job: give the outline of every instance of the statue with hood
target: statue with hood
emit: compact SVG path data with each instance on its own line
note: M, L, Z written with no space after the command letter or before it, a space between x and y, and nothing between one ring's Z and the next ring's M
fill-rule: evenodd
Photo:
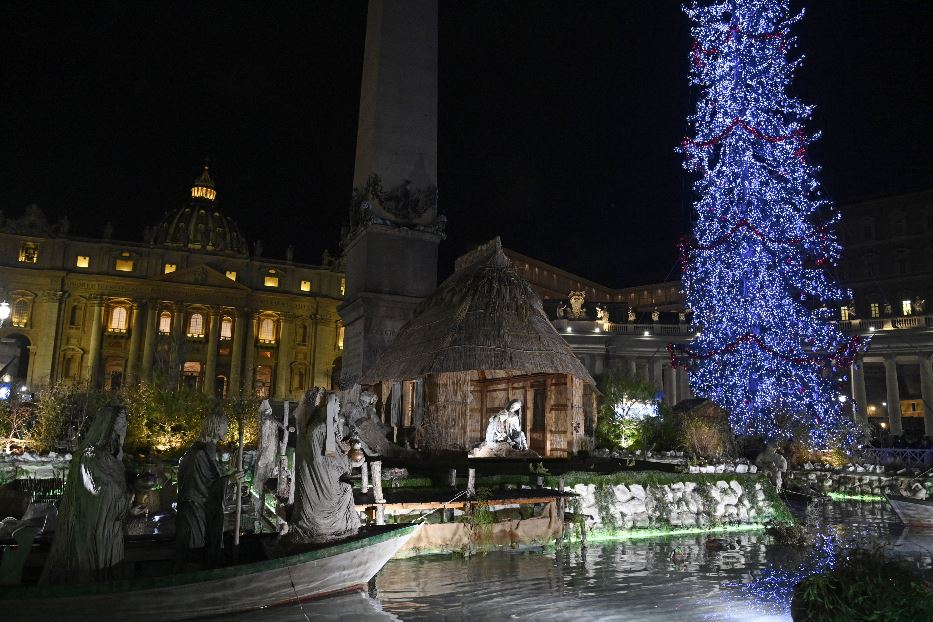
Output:
M73 456L59 509L59 523L40 581L42 583L79 583L110 578L113 570L124 558L124 520L130 504L130 492L127 485L122 448L127 428L126 409L118 405L107 405L98 410L80 448Z
M362 452L358 457L360 462L354 462L347 454L352 448L352 442L345 442L342 436L339 398L336 394L317 387L308 391L295 412L298 439L295 453L296 477L295 499L289 523L289 531L285 538L285 544L296 544L325 542L355 535L361 523L355 507L351 484L340 480L352 467L362 465Z

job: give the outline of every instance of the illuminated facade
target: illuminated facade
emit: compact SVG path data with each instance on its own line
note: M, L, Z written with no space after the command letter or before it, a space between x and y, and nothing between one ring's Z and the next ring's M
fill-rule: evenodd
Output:
M158 378L187 383L208 394L233 396L240 387L277 400L296 398L309 386L329 386L342 350L342 330L336 310L343 297L343 275L335 265L313 266L249 256L247 243L236 224L216 208L216 189L206 167L192 187L188 204L166 214L141 243L69 237L67 221L50 224L37 206L29 206L21 217L0 222L0 284L3 298L11 304L11 315L0 330L0 377L10 375L10 382L33 390L53 382L86 382L112 389L124 383Z

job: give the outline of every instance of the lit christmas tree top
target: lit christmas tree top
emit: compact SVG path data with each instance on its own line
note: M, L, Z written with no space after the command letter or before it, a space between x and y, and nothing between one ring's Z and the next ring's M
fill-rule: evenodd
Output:
M686 300L699 333L689 346L669 346L673 363L689 369L693 390L727 409L735 433L785 439L806 429L816 445L852 441L853 423L843 411L838 384L862 345L858 337L848 338L831 322L828 304L848 300L851 295L836 284L827 269L836 264L842 251L833 231L840 213L821 195L816 177L819 168L807 161L807 145L819 135L809 136L804 126L813 109L786 93L801 59L787 60L787 52L795 45L789 29L803 14L789 17L788 0L733 0L689 5L685 10L692 21L691 84L700 89L696 113L689 117L692 135L681 142L686 168L699 176L693 187L698 196L693 237L682 240L681 251Z

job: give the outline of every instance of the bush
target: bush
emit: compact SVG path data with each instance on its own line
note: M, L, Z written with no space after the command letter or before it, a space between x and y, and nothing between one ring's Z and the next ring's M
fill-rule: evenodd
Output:
M795 622L891 622L913 620L933 620L933 588L900 563L886 558L881 552L855 549L833 569L806 578L795 587L791 610Z
M8 399L0 401L0 450L8 453L14 449L24 449L31 445L32 433L35 424L36 414L34 404L22 402L17 394L12 394Z
M720 459L727 451L729 441L728 436L717 423L706 418L695 416L686 419L682 425L679 437L680 442L687 454L694 458L713 459Z
M213 398L185 385L176 388L162 383L140 383L136 385L122 387L119 398L127 410L128 429L124 445L126 449L141 450L154 449L161 452L173 453L184 449L198 438L204 420L213 410Z
M653 425L631 415L624 409L618 407L626 400L649 403L655 400L656 389L649 383L643 380L618 371L612 371L603 376L600 383L601 400L598 406L598 420L596 432L596 443L598 447L613 449L636 448L642 450L647 449L647 444L650 440L649 426Z
M77 447L79 440L86 430L92 416L107 400L107 396L102 392L90 389L87 384L74 384L56 383L40 390L37 395L35 424L31 436L30 447L38 452L61 451L73 452Z

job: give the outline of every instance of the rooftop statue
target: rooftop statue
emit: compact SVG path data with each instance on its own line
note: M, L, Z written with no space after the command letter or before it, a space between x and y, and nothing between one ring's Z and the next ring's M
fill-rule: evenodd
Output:
M228 429L228 421L218 401L214 410L204 421L200 437L181 457L178 475L178 492L176 524L176 538L177 562L182 563L193 557L209 563L216 561L222 547L223 526L224 520L223 506L224 488L228 479L232 478L242 482L242 473L236 473L226 477L222 475L216 459L216 443L226 437Z
M125 470L122 460L122 447L127 428L126 411L122 406L103 406L97 413L85 437L83 445L72 459L59 510L59 521L54 540L41 577L41 583L79 583L108 578L113 568L124 559L124 521L130 502L130 492L127 487Z
M353 463L347 455L353 444L342 440L339 399L336 393L315 388L308 391L295 413L298 436L295 458L296 468L295 500L290 519L289 531L284 540L286 545L325 542L355 535L360 526L360 518L355 508L351 484L341 481L342 476L359 463Z

